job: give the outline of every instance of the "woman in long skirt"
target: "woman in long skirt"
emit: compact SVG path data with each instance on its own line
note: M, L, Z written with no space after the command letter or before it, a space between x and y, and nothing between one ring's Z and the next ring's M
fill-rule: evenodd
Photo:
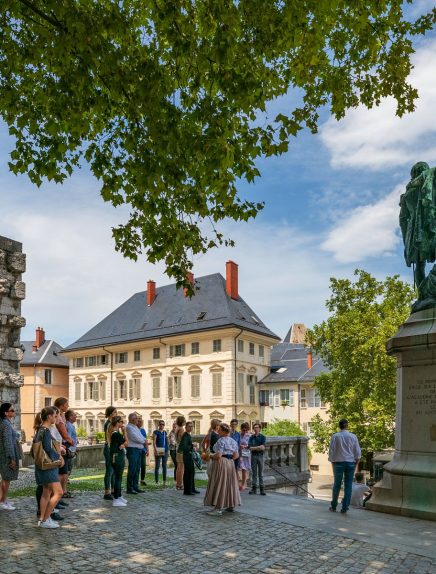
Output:
M234 508L241 504L241 500L239 491L238 478L234 462L239 456L239 450L237 442L229 436L230 432L230 426L224 423L221 423L218 430L220 437L213 448L214 452L211 456L212 464L209 480L203 505L215 507L208 514L212 516L221 516L223 507L229 512L233 512Z

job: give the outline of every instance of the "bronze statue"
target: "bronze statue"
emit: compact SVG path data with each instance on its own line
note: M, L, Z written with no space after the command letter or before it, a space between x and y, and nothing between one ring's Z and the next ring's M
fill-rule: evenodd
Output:
M414 266L414 279L418 292L418 299L413 306L412 312L436 306L436 264L426 278L425 273L426 263L434 263L436 259L436 168L430 168L426 162L418 162L411 169L411 179L400 199L400 225L403 237L405 259L407 266Z

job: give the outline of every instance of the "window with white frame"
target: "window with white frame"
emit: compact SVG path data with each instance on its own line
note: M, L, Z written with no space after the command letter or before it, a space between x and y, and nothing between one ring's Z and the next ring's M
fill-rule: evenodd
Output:
M148 436L152 437L150 436L152 435L154 430L158 430L159 428L159 420L163 420L160 418L154 418L148 420Z
M260 358L264 358L264 347L263 345L259 345L259 356Z
M81 381L77 381L74 383L75 391L75 401L80 401L81 399Z
M140 400L141 396L141 379L139 378L133 378L129 380L129 400Z
M249 354L254 356L255 354L255 347L254 343L250 342L249 345Z
M243 353L244 351L244 341L242 339L238 339L237 345L237 349L239 353Z
M134 361L136 362L140 361L141 357L141 351L139 350L135 350L134 353Z
M115 356L115 363L121 364L123 363L127 363L128 361L128 354L127 352L124 352L120 353L116 353Z
M127 400L128 392L126 379L116 379L114 385L114 401L121 400L119 399L126 400Z
M83 359L81 356L80 358L76 358L73 363L75 368L82 368L83 366Z
M44 397L44 407L50 407L52 404L52 397Z
M106 354L102 354L97 357L97 364L100 365L107 365L108 363L108 355Z
M195 342L191 343L191 354L196 355L198 355L200 352L200 343L198 342Z
M309 422L303 422L302 425L302 429L305 434L310 437L311 435L311 423Z
M171 345L170 348L170 357L180 357L185 356L185 344L178 344L176 345Z
M191 397L194 398L199 398L200 396L200 374L198 373L193 373L195 374L191 374Z
M152 380L152 398L155 399L160 399L160 389L161 381L160 377L153 377Z
M47 385L52 385L52 369L45 369L44 372L44 384Z
M237 376L238 390L238 398L239 402L243 403L245 399L245 392L244 377L244 373L240 372L239 371Z
M160 359L160 348L153 348L153 360Z
M213 341L213 352L221 352L222 345L221 344L221 339L216 339L214 340Z
M92 367L96 366L97 362L97 360L96 356L89 356L85 357L85 367Z
M289 389L280 389L280 399L282 406L294 406L294 399L293 390Z
M98 401L99 399L99 385L98 381L92 380L87 380L84 385L84 400L87 401L87 400Z
M181 376L177 375L173 377L174 393L174 398L176 398L180 399L182 396L182 381Z
M190 419L193 424L193 429L192 433L195 435L201 434L200 433L200 420L199 418L191 417L191 419Z
M268 390L260 390L259 393L259 402L260 406L269 406L270 404L270 391Z
M313 388L300 389L300 406L303 408L311 408L318 407L325 408L325 403L321 401L321 399L317 389Z
M254 405L255 403L255 386L254 384L250 384L249 387L249 400L250 404Z
M218 397L222 396L222 373L218 372L219 373L215 372L216 373L212 373L212 396L214 397Z
M168 386L168 400L172 401L174 396L173 387L173 377L168 377L168 382L167 380Z

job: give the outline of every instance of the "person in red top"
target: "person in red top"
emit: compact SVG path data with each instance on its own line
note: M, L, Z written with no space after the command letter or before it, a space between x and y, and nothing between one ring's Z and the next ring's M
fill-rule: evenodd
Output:
M60 416L56 426L62 438L63 445L66 447L70 446L74 446L74 439L69 434L66 427L65 413L69 408L68 398L60 397L55 400L54 406L59 409ZM64 465L59 470L59 476L63 492L63 498L72 498L72 495L67 490L67 484L70 467L70 463L68 457L64 457Z

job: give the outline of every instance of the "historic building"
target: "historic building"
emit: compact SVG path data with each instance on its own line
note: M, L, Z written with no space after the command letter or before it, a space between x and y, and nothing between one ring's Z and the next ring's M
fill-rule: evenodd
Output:
M41 327L37 327L34 341L22 341L21 343L24 354L20 364L20 373L23 377L24 383L20 390L21 418L21 427L24 431L27 440L34 435L33 426L35 416L41 409L54 403L55 399L61 396L69 397L69 382L68 377L69 363L67 358L61 354L62 347L53 340L46 340L44 331Z
M326 419L328 418L326 406L322 401L313 383L316 376L327 370L321 359L304 346L306 327L302 324L294 324L282 342L273 346L271 350L271 372L258 382L260 417L262 423L267 424L276 419L281 420L285 419L297 422L302 429L311 438L310 420L317 414ZM312 447L312 456L310 464L311 470L323 475L331 475L331 467L326 454L316 453Z
M105 407L113 403L124 416L133 411L141 413L150 432L161 417L169 425L174 418L180 414L193 421L195 433L207 433L211 417L229 421L234 416L243 421L260 421L260 416L256 388L257 381L269 373L271 346L279 340L266 326L240 296L238 290L238 265L230 260L226 265L226 279L220 273L196 278L190 274L190 281L195 284L196 294L191 298L174 284L157 288L154 281L148 281L147 290L134 295L64 351L70 362L70 404L78 414L78 423L90 432L102 431Z

